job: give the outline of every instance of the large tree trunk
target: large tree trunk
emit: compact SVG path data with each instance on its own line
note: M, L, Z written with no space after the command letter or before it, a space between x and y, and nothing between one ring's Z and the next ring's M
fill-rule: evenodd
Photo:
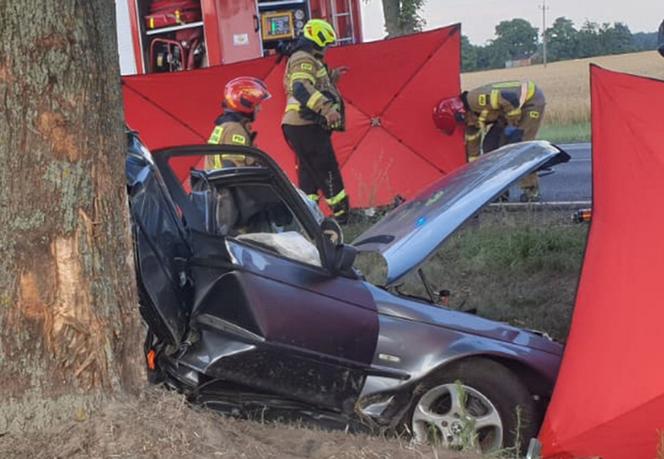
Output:
M382 0L384 18L385 22L385 29L388 38L396 37L402 34L400 21L401 11L400 0Z
M424 0L382 0L384 18L385 22L385 29L387 33L387 38L393 38L399 36L416 32L421 30L424 22L419 15L419 11L424 3Z
M52 400L73 394L117 393L137 387L141 378L140 337L124 181L124 151L123 122L113 2L106 0L9 0L0 2L0 228L0 410L6 402L38 397Z

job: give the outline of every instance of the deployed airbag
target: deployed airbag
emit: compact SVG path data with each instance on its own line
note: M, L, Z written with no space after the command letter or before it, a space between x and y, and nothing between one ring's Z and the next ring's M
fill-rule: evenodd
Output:
M256 242L260 245L268 246L281 255L287 258L311 265L317 266L321 266L320 256L316 246L300 234L294 231L273 234L271 233L258 233L239 235L236 239L242 241Z

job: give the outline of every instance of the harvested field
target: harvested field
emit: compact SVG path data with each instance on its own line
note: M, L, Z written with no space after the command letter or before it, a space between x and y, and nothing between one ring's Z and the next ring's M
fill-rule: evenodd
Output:
M664 61L656 51L643 52L619 55L605 56L568 61L564 61L548 64L546 68L542 65L468 73L462 74L462 88L467 89L492 82L519 79L531 79L537 82L543 90L547 99L546 113L543 127L566 126L590 122L589 64L593 63L608 69L656 78L664 79Z

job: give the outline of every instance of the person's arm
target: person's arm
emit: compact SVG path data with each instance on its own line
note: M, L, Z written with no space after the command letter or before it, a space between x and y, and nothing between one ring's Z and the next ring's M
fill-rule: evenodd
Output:
M498 107L504 117L506 121L509 126L518 126L520 120L522 115L522 111L520 107L501 94L498 89L498 97L497 95L498 102Z
M474 161L476 159L480 156L480 148L482 137L482 131L479 127L475 126L467 126L465 132L466 151L468 162Z
M252 146L251 139L245 130L239 126L231 124L224 125L216 125L208 140L208 144L229 145ZM218 154L216 155L210 155L206 156L206 169L218 169L223 167L223 154Z
M479 136L486 133L487 127L486 125L488 116L491 114L492 109L490 104L489 95L479 89L470 91L466 94L466 100L468 105L469 111L473 113L473 119L469 124L467 121L467 127L477 128L480 132ZM472 115L466 114L467 117Z
M344 74L348 72L348 67L346 66L341 66L331 70L329 74L330 78L331 81L333 85L336 85L340 79Z
M220 143L230 145L251 146L251 139L245 129L240 126L236 124L231 124L224 128Z
M289 62L289 79L288 83L292 90L292 94L302 107L306 107L315 112L329 119L335 113L339 115L332 102L322 93L315 88L316 78L315 74L317 65L314 57L297 57L293 56Z

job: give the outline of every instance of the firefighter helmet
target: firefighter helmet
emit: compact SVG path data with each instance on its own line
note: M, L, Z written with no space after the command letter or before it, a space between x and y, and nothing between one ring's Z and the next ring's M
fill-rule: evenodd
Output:
M324 48L335 43L337 39L336 33L332 25L326 21L321 19L310 19L305 25L303 34L305 38L313 42L320 48Z
M235 78L227 83L224 90L224 98L225 106L234 111L247 114L252 114L260 103L270 98L271 94L268 90L266 85L262 80L252 77L243 76Z
M438 129L442 130L445 134L449 135L453 134L458 123L462 123L465 119L466 110L460 96L456 96L449 98L443 99L434 107L433 114L434 123Z

